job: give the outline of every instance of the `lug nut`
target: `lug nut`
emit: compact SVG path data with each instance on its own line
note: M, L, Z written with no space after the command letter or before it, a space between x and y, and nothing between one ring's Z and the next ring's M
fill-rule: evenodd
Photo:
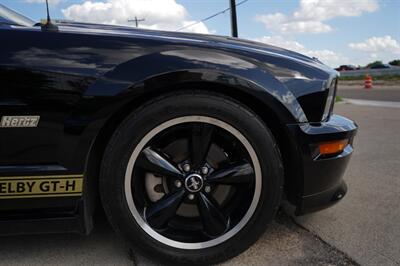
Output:
M193 200L194 199L194 195L193 194L189 194L188 197L189 200Z
M203 175L204 175L208 174L209 170L208 168L204 166L204 167L201 168L201 171Z
M206 193L210 193L211 191L211 187L209 186L205 186L204 190L205 190Z
M179 180L175 180L174 185L178 188L180 188L182 186L182 182Z
M190 165L189 164L185 164L183 165L183 169L185 172L189 172L191 169Z

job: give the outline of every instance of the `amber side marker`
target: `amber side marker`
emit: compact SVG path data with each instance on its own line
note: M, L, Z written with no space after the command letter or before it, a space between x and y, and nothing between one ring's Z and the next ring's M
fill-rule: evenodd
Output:
M319 145L319 150L321 155L327 155L341 153L348 144L349 142L348 138L343 140L340 140L327 142L321 143Z

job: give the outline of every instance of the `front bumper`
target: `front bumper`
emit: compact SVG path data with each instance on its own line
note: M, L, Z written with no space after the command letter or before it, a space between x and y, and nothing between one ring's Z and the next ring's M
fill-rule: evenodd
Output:
M322 209L331 206L343 198L347 191L347 187L342 178L353 151L353 140L357 130L357 125L352 121L344 117L337 115L332 115L327 122L317 123L307 123L292 125L287 125L294 139L295 147L293 151L297 153L299 159L298 170L294 172L296 182L291 183L296 185L289 190L296 194L292 199L292 203L296 204L296 215L300 215ZM330 156L319 156L318 144L325 142L348 139L348 144L341 153Z

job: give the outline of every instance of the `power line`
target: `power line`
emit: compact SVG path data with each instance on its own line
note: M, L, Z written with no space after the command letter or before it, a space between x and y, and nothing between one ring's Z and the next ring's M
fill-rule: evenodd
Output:
M223 14L231 9L230 7L229 7L212 15L201 20L185 26L178 29L175 31L180 31L184 29L188 28L211 19L219 15ZM237 7L250 0L244 0L236 4L236 8Z

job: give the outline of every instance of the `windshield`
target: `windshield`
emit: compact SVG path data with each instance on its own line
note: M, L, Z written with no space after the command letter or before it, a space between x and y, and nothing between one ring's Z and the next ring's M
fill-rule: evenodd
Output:
M0 5L0 24L8 24L25 26L30 27L34 25L35 23L34 21L10 9L1 4Z

